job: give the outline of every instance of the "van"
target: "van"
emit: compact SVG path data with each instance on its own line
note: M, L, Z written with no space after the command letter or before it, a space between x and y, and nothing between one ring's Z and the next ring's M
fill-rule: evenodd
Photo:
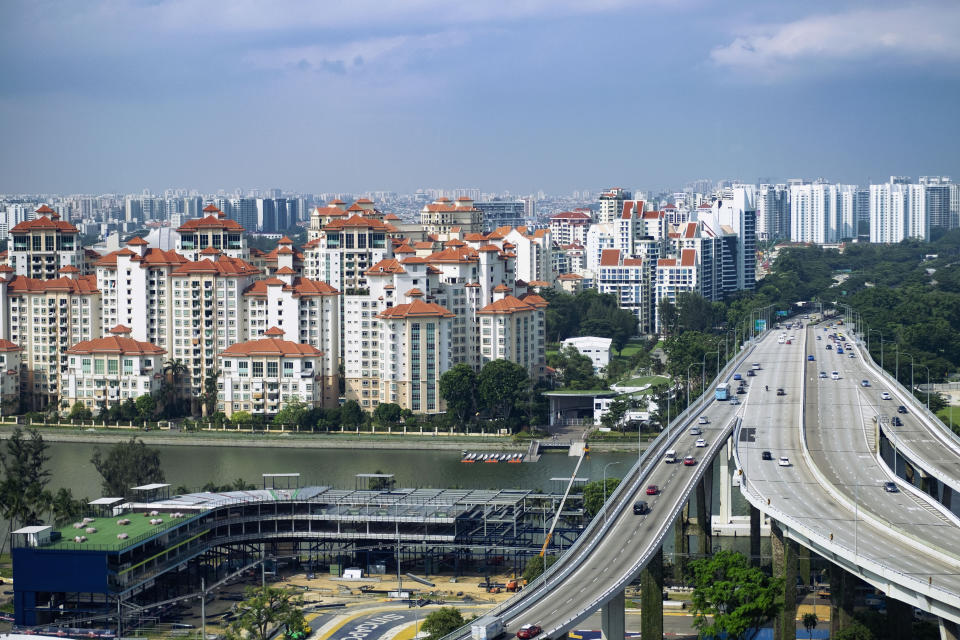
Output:
M667 451L664 458L664 462L668 464L674 463L677 459L676 455L676 451L671 449Z
M751 365L753 370L760 370L761 368L760 363L759 363L756 362Z

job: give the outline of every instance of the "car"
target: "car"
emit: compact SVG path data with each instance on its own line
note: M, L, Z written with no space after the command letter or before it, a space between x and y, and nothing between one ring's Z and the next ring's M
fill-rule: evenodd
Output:
M778 459L778 465L781 466L790 466L791 464L788 457L786 456L780 456Z
M709 418L706 416L700 416L698 419L698 424L705 425L709 423Z
M893 416L891 420L891 424L894 426L902 426L903 424L901 419L897 416Z
M761 456L762 460L772 460L772 455L770 451L766 450L763 450Z
M755 371L751 369L747 371L747 376L749 377L753 377L756 375Z
M836 353L841 355L844 353L844 349L842 347L838 346L836 350Z
M646 489L646 495L658 495L659 491L659 487L657 485L653 484L652 485L648 485Z
M742 375L739 373L735 373L733 377L733 380L739 381L742 380Z
M516 637L522 640L527 640L535 637L543 631L539 625L525 624L517 631Z
M633 513L639 515L644 514L649 512L649 507L647 503L641 500L634 503L633 508ZM519 632L518 635L519 638Z
M850 352L848 355L848 358L855 358L856 356L854 352Z
M819 378L826 378L827 376L826 372L824 371L820 371L819 376Z
M740 403L739 399L735 396L731 398L729 403L732 405L739 405Z
M812 355L808 355L807 358L808 361L815 361L815 359L814 355L810 354Z
M869 380L865 379L864 378L861 382L861 386L864 387L869 387L871 386Z
M880 395L881 399L884 400L890 400L891 396L889 392L883 391Z
M816 336L816 340L820 341L822 336L818 335Z
M789 345L793 343L792 342L789 338L788 340L786 340L785 344Z
M742 394L746 393L746 388L742 385L738 387L736 391L737 394Z
M788 341L791 341L796 339L795 336L792 335L788 337Z
M904 414L909 413L904 405L899 405L897 410L899 414Z
M701 447L706 447L706 443L704 439L700 438L695 442L695 446L698 447L703 448Z
M898 486L893 482L885 482L884 485L884 490L890 493L894 493L898 492Z
M826 346L826 350L832 350L832 345L828 344Z
M683 464L686 466L692 466L696 464L696 458L692 456L686 456L683 460Z
M840 375L838 371L833 371L831 374L831 378L834 380L838 380L840 379Z
M776 393L778 397L779 396L785 396L786 394L785 390L782 388L778 388Z
M702 430L699 427L695 426L690 428L690 435L693 435L698 436L702 434Z

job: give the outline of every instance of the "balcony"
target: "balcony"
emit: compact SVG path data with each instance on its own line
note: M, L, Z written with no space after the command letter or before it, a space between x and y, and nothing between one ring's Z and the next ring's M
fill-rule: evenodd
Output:
M301 377L305 378L310 377L314 375L313 369L311 368L305 368L301 370Z

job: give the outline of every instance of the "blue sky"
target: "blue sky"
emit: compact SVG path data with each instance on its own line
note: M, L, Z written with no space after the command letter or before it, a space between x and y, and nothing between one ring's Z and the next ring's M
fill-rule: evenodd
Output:
M478 187L484 190L564 192L615 185L662 188L698 178L824 177L843 182L878 181L890 175L960 174L960 3L953 1L890 2L701 0L499 0L460 2L445 0L71 0L8 0L0 4L0 192L107 192L176 186L206 190L260 187L310 191L411 190L421 187Z

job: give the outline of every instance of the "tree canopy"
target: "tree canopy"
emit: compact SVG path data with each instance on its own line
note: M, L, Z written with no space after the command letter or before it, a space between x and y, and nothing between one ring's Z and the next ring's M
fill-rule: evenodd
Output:
M164 473L161 467L158 450L148 448L144 442L134 437L128 441L116 443L105 453L97 446L90 461L102 477L103 496L128 497L132 487L164 481Z
M694 625L702 636L718 637L724 632L730 640L742 639L776 616L783 609L783 602L779 595L783 590L783 578L770 578L761 569L749 565L747 558L737 552L719 551L712 556L695 560L689 564L695 578L691 609L694 619Z
M284 624L288 633L307 632L307 627L302 608L303 604L302 596L289 589L269 587L247 588L246 599L237 605L238 617L227 628L227 637L231 640L269 640L270 634L274 627Z
M606 485L606 490L604 495L604 480L590 482L585 485L583 491L583 498L584 510L588 516L592 517L601 512L604 504L604 496L608 500L621 481L619 478L613 478L609 477L605 479Z
M530 381L526 369L515 363L505 360L494 360L485 364L478 377L478 395L483 407L489 411L493 417L508 420L517 405L530 392Z
M476 392L478 384L478 377L473 368L466 364L460 362L441 375L439 383L439 391L442 398L446 401L449 412L453 414L460 424L464 424L468 422L475 410L476 404Z
M545 289L540 293L549 303L545 315L547 340L559 342L569 337L580 336L591 336L611 338L613 342L612 347L619 353L629 340L637 334L638 319L631 311L620 308L617 297L611 294L601 294L595 289L588 289L574 295L552 289Z
M0 506L4 518L12 524L31 525L39 524L50 499L46 487L50 480L50 473L45 467L48 460L47 446L38 430L25 431L17 427L0 452L0 465L4 475L0 483Z
M427 615L420 627L421 631L428 633L430 640L434 640L442 637L450 633L463 626L466 622L459 609L452 607L441 607Z

